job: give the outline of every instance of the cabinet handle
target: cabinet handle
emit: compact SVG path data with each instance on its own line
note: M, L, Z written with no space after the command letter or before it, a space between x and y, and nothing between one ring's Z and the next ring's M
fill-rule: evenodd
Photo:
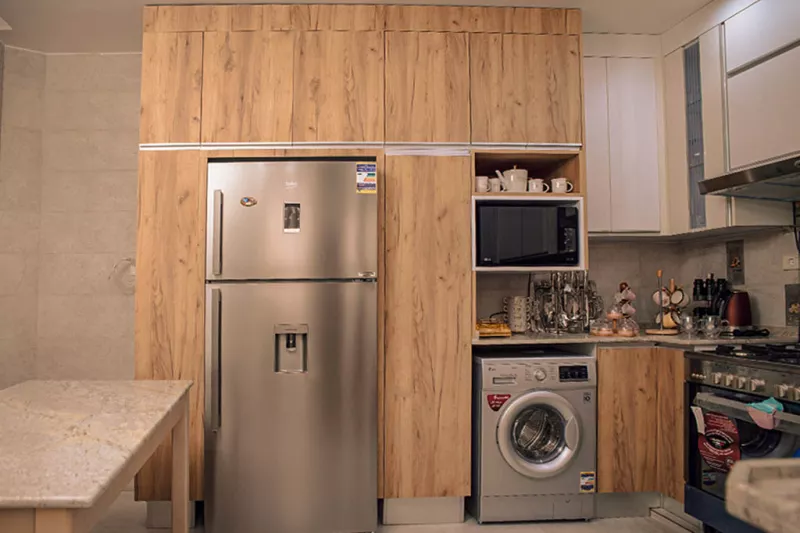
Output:
M212 230L212 274L218 276L222 274L222 222L223 194L222 190L214 190L213 195Z
M217 288L211 290L212 305L211 310L211 349L207 352L209 356L207 363L208 378L207 387L208 388L207 395L208 400L206 408L208 414L209 428L212 432L217 432L221 426L221 391L220 374L219 370L221 353L221 290Z

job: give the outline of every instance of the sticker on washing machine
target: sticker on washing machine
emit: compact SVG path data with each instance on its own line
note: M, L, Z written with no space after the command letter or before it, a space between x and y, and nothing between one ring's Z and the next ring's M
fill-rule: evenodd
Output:
M487 401L489 406L493 411L497 411L511 398L511 394L487 394Z
M360 194L377 194L377 164L373 162L360 162L356 164L356 192Z
M595 493L596 477L596 473L593 471L589 472L580 472L580 493Z
M730 471L734 463L741 459L740 436L735 422L726 416L718 413L704 413L705 434L698 435L698 450L707 465L714 470L725 473Z

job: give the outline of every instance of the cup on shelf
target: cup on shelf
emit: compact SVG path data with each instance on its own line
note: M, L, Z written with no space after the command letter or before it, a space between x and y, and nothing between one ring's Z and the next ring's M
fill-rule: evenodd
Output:
M543 179L528 179L528 192L541 193L549 192L550 188L544 181Z
M499 178L489 178L489 192L501 192L502 190L501 182Z
M488 176L475 176L475 193L484 193L490 191L490 187L489 180Z
M557 193L568 193L573 192L574 188L567 178L563 177L551 179L552 192Z

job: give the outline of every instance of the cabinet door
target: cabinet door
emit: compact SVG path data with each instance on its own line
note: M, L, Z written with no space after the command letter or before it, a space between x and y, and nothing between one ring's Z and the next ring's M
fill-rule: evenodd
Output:
M579 44L579 36L555 35L471 34L470 39L470 75L472 110L472 141L478 143L496 143L557 144L582 142L582 110Z
M658 466L657 470L659 491L680 502L684 502L684 473L685 451L684 415L684 351L679 349L655 348L657 383L658 438L657 445Z
M603 348L597 350L598 378L598 457L597 462L598 492L651 492L659 490L657 472L658 407L657 402L657 370L654 349L649 347L627 347L623 348Z
M292 136L294 142L379 142L384 140L384 47L382 32L316 31L306 31L298 33L294 59L294 86Z
M588 227L590 232L608 232L612 231L611 220L611 179L609 153L608 88L607 71L607 60L603 58L585 58L584 65L586 144L586 169L588 212Z
M199 143L200 139L203 34L198 32L180 32L178 33L145 33L143 37L142 70L141 113L140 123L140 143Z
M294 37L290 32L255 31L251 32L210 32L205 34L203 67L204 77L202 100L202 140L207 143L220 142L291 142L292 100L292 80Z
M469 143L470 137L469 67L467 33L406 32L386 32L386 102L387 114L390 118L386 124L386 142L452 142Z
M659 178L658 117L655 63L653 59L624 58L610 58L608 62L608 90L610 146L610 165L612 180L612 230L620 232L658 232L660 228L660 189Z
M190 391L190 500L203 500L204 340L206 189L205 153L198 151L144 151L139 156L139 190L137 246L137 270L135 300L135 379L193 380L194 384ZM169 443L160 447L136 477L136 500L169 500L171 492L171 453Z
M470 491L471 372L471 251L469 226L470 220L470 157L438 157L396 156L386 158L386 195L385 394L385 498L394 498L467 496Z
M739 12L725 22L726 62L727 71L731 72L796 42L800 36L797 29L800 22L800 3L795 0L762 0Z

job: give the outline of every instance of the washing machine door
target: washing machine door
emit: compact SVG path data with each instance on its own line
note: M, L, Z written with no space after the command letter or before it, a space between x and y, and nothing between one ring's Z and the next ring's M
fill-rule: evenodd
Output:
M562 472L570 465L581 443L582 436L579 420L571 404L561 396L555 393L546 391L532 391L509 402L500 416L497 427L497 442L502 456L511 467L522 475L532 478L547 478L555 476Z

